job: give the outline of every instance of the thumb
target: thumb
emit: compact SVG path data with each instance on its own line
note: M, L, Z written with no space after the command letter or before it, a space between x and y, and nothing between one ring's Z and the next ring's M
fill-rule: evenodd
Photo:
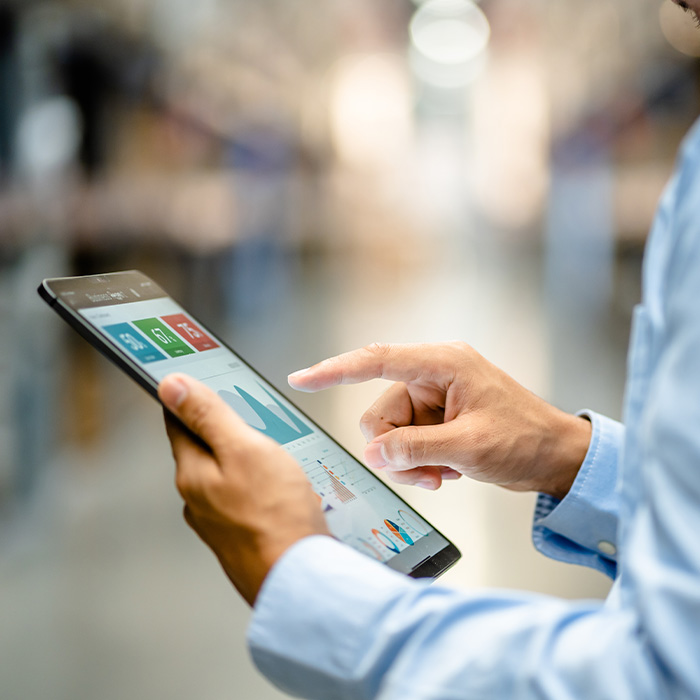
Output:
M176 373L169 375L162 380L158 389L159 397L165 407L181 421L190 430L207 444L216 455L225 452L230 445L258 434L241 419L220 396L200 382L185 374Z
M443 424L424 426L410 426L393 429L370 442L364 453L370 467L380 468L386 466L393 470L400 471L433 465L457 468L463 464L465 458L466 442L463 426L455 421Z

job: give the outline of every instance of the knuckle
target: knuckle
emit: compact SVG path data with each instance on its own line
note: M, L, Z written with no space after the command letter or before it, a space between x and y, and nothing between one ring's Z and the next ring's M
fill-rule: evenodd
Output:
M461 353L470 353L473 349L466 341L459 340L453 341L448 345L455 350Z
M414 427L407 427L398 446L398 453L399 461L408 466L419 466L424 464L425 462L427 448L426 441L420 428Z
M177 489L183 499L187 502L191 500L195 490L195 485L189 473L188 473L181 469L176 473L175 484Z
M392 346L387 343L376 342L366 346L365 350L371 355L378 358L383 359L387 357L391 352Z
M457 361L462 360L462 361L471 359L474 355L475 351L471 345L464 341L453 341L448 343L447 347L453 360Z
M183 507L183 517L186 522L192 529L196 529L196 520L194 515L192 511L186 503Z
M372 407L364 413L360 419L360 427L364 435L373 433L375 429L379 419L377 415L377 411L375 407Z
M461 372L473 370L476 365L478 354L471 345L464 341L454 341L447 344L447 352L445 356L445 368L453 378Z

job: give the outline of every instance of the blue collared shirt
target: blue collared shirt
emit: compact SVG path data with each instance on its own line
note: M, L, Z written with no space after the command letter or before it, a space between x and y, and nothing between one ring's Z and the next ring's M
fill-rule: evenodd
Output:
M643 302L636 308L629 354L624 416L625 427L588 411L594 430L589 451L570 493L560 502L541 495L535 514L533 540L542 552L557 559L592 566L616 578L607 601L573 602L533 594L492 591L466 593L410 580L326 537L310 537L294 545L272 569L258 598L249 631L249 645L256 664L269 679L288 692L311 699L452 700L584 699L648 700L700 698L700 126L696 125L684 144L677 170L662 200L645 256Z

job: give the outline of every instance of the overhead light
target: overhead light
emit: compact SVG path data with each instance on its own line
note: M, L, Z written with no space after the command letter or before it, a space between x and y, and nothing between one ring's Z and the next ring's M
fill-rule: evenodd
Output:
M417 75L430 83L443 87L456 87L470 82L475 76L483 60L490 36L490 26L483 12L472 0L428 0L417 8L410 23L411 51L411 63Z

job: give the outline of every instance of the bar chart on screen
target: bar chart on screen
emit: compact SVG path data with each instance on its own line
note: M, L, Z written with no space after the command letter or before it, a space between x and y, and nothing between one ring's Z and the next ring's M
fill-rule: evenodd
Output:
M370 486L372 481L368 476L365 470L353 459L349 457L349 455L338 452L330 452L324 455L322 461L319 462L327 472L341 483L351 489L356 493L360 493L364 491L366 487Z
M325 462L318 459L305 467L306 474L314 489L322 498L326 509L336 508L356 500L358 494L352 489L353 484L342 478Z

